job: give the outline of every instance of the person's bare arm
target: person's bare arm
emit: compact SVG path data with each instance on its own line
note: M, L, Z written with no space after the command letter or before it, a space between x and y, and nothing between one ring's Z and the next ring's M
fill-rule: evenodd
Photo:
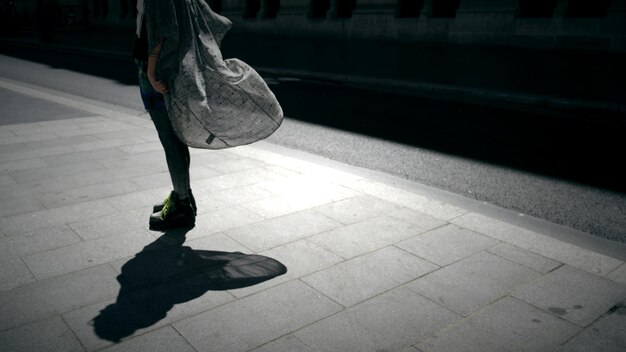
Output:
M155 90L163 94L168 90L165 84L158 79L155 72L157 63L159 56L163 43L163 38L159 42L149 54L148 60L147 73L148 79Z

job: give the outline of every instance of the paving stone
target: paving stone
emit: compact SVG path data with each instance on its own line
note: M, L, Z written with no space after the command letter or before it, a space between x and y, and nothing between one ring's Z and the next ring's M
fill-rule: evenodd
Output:
M398 207L390 212L385 214L389 216L412 224L419 227L427 230L431 230L442 226L447 224L447 222L414 210L403 207Z
M115 213L114 209L103 201L93 201L79 204L44 210L31 213L12 216L0 219L0 227L6 235L11 236L32 232L52 227L56 227L73 222L90 219Z
M5 200L10 200L25 197L34 197L53 192L61 192L77 186L73 181L66 178L53 178L55 179L44 180L6 186L0 188L0 193L2 193Z
M43 352L47 351L52 352L64 351L62 352L84 351L79 342L59 316L55 316L47 320L39 321L23 326L9 330L0 332L0 345L4 351L19 352L28 352L32 351Z
M17 143L22 143L32 141L49 140L59 138L54 133L48 132L49 133L44 133L25 136L15 136L3 137L0 141L0 145L5 145Z
M118 235L143 228L143 226L139 227L136 227L121 214L116 213L110 215L88 220L70 223L69 226L84 240L92 240L100 238Z
M585 352L592 351L615 352L621 352L626 350L626 334L623 333L626 331L626 308L620 306L620 308L599 319L578 335L566 343L562 348L557 351L562 352Z
M29 159L13 161L9 161L0 163L0 173L7 173L24 170L28 170L35 169L43 167L47 167L48 165L43 159L39 158L32 158L34 159Z
M304 210L325 204L337 201L357 195L357 192L350 190L345 187L328 184L324 187L320 188L311 187L311 185L305 185L300 191L281 195L245 204L243 206L250 210L267 218L272 218Z
M77 185L77 187L89 186L123 180L132 180L134 184L138 185L137 189L142 189L158 187L160 185L154 185L150 183L139 183L134 180L156 173L160 173L166 171L167 169L166 165L159 163L158 164L129 166L116 169L108 169L86 172L67 176L67 178Z
M466 316L486 305L512 292L515 288L540 276L540 274L530 269L485 252L481 252L409 283L407 287L460 314Z
M498 245L487 249L487 251L508 260L525 266L542 273L547 273L557 268L563 264L556 261L536 254L534 253L506 243L502 243Z
M153 188L145 190L132 192L127 194L112 197L105 200L111 206L124 213L130 210L141 209L146 210L147 214L142 222L147 223L147 217L151 214L153 205L161 202L171 193L171 183L169 187L165 187Z
M221 203L232 205L236 205L255 201L268 198L274 195L274 194L256 185L249 185L247 186L241 186L236 188L210 193L210 197Z
M0 238L0 258L6 259L22 257L27 255L67 246L80 242L82 240L69 227L65 226L60 227L44 229L37 232L4 238Z
M196 219L196 227L186 236L190 240L225 231L242 227L251 226L259 221L263 220L263 218L239 206L230 207L200 215ZM253 249L252 247L248 247L247 243L239 241L247 247Z
M140 143L122 146L119 147L119 149L129 154L134 154L154 151L159 150L163 150L163 146L159 143L155 142L149 142L147 143Z
M626 286L626 264L624 264L619 267L606 276L609 279L622 284Z
M174 302L169 311L164 312L160 320L153 322L147 320L146 315L155 315L151 307L161 308L160 299L164 295L163 286L154 286L135 293L136 300L142 301L143 305L136 305L140 313L127 311L128 317L123 323L130 324L131 319L137 319L136 330L126 332L130 335L126 336L121 340L126 340L166 326L183 319L188 318L229 302L235 299L225 291L208 291L201 296L185 302ZM123 306L115 306L116 298L88 306L66 313L63 316L68 325L88 351L98 350L114 344L114 342L98 335L94 328L94 320L107 308L121 310L131 308ZM141 314L141 310L150 310L148 313ZM169 291L166 295L173 296ZM165 287L171 290L173 286Z
M605 313L616 304L626 299L626 286L611 281L572 267L565 265L560 268L529 284L520 288L512 294L516 298L584 327L588 325Z
M438 268L437 266L395 247L386 247L378 251L354 258L310 275L305 276L302 280L346 307L352 306L367 299L426 274Z
M28 256L23 259L35 276L40 280L76 271L110 262L116 259L128 256L138 252L142 250L144 246L152 242L153 238L149 234L142 230L134 231L112 236L105 238L82 242L74 245Z
M136 351L169 352L173 351L180 352L196 352L172 327L166 327L146 334L121 343L117 345L101 350L108 352L118 352L127 351L132 352Z
M185 245L195 249L217 251L250 253L251 250L238 242L232 239L223 233L216 233L211 235L200 237L196 239L185 242ZM193 229L190 231L194 231Z
M315 210L329 217L346 224L352 224L366 220L383 214L384 213L391 213L398 208L397 206L381 199L367 195L357 195L357 196L349 198L333 203L328 204L315 208Z
M406 288L401 287L374 298L333 316L320 321L295 333L298 338L316 351L340 351L344 352L357 351L398 351L403 349L459 319L458 315L430 301Z
M60 155L49 156L41 158L51 165L66 165L75 163L101 159L112 158L121 158L127 155L127 154L120 150L116 148L110 148L106 149L102 149L90 151L86 151L71 153Z
M420 257L428 260L440 266L445 266L472 255L497 244L496 240L462 228L454 225L448 225L398 243L398 246Z
M0 331L48 317L52 315L69 311L114 297L120 285L115 280L116 273L108 266L101 266L65 275L48 280L37 282L16 288L10 291L0 293L0 314L3 318L0 322Z
M313 211L303 211L272 219L254 223L238 228L226 231L226 234L250 248L256 252L262 251L307 237L336 228L341 224L318 213Z
M509 297L508 297L493 304L474 315L422 342L417 345L420 350L426 352L462 351L500 352L508 351L515 352L533 352L552 351L581 329L572 324L564 321L533 307Z
M26 196L28 197L16 198L5 202L0 210L0 217L4 217L26 213L28 213L44 209L44 207L40 201L36 198L32 196Z
M252 286L229 291L237 297L243 297L252 294L293 279L299 278L311 273L328 267L342 261L342 258L323 248L322 248L307 240L300 240L295 242L268 250L260 254L277 260L287 267L287 273L262 283Z
M87 161L74 164L59 166L52 166L31 170L13 172L11 175L20 183L47 180L53 178L65 176L89 171L100 170L104 168L95 162L91 161Z
M139 188L135 183L125 180L103 183L97 185L70 189L62 192L47 194L40 197L41 202L48 208L53 208L75 204L83 203L83 202L109 198L118 195L123 195L137 191Z
M140 186L155 188L163 188L172 189L172 184L170 176L168 171L164 172L161 171L153 173L130 178L132 182ZM198 189L194 185L195 181L192 181L192 188L194 191Z
M517 226L506 223L474 213L470 213L452 221L454 223L458 225L486 235L499 240L552 259L598 275L603 275L607 274L622 264L622 261L573 245L546 236Z
M250 352L292 352L296 351L301 352L315 352L311 349L296 337L292 335L287 335L253 350Z
M37 149L26 148L18 150L7 152L3 152L0 156L0 162L15 161L19 160L28 159L39 158L48 156L65 154L74 152L76 151L73 146L69 145L59 145L59 146Z
M210 178L216 177L221 174L220 173L208 167L200 166L192 166L190 169L190 178L195 181Z
M214 163L207 165L223 174L234 173L246 170L266 167L267 164L259 160L247 158L238 158L235 160L229 160L221 162Z
M12 186L17 184L17 181L12 177L8 174L0 174L0 187L5 186Z
M383 199L426 214L444 220L451 220L468 212L466 210L432 199L413 193L406 191L377 182L363 179L350 185L350 187L367 194L369 194Z
M267 181L274 175L274 173L263 168L259 169L252 169L230 174L211 177L201 180L196 183L208 191L213 192L245 186ZM211 165L207 165L207 170Z
M174 324L175 329L199 351L225 351L234 352L245 351L259 346L337 312L342 308L340 306L299 281L292 281L259 293L236 301Z
M153 168L155 165L166 168L166 161L164 153L162 150L129 155L116 148L115 150L122 154L121 155L117 154L102 158L97 162L106 168L118 170L129 168L144 167L147 169Z
M414 236L423 232L424 230L403 221L384 216L378 217L354 224L345 226L311 237L311 241L334 252L342 257L347 259L382 248L407 238Z
M0 261L0 291L7 291L20 286L36 281L35 279L26 266L19 257L10 259L2 258Z
M94 141L94 136L72 136L70 137L65 137L63 138L59 137L52 139L48 139L36 141L32 141L24 143L29 149L38 149L54 147L58 146L71 145L82 144L89 143Z

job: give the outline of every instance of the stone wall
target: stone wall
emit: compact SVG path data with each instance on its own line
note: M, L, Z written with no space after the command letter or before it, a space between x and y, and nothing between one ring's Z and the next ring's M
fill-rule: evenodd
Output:
M233 31L241 33L251 32L305 37L309 36L348 39L352 38L449 44L579 49L597 51L626 52L626 0L207 0L215 10L230 18L235 24ZM132 26L134 22L130 13L122 9L132 8L137 0L56 0L63 6L82 4L89 9L92 22ZM95 16L97 4L101 9L108 3L108 14L104 19L102 9L99 16ZM20 5L33 7L36 0L15 0Z

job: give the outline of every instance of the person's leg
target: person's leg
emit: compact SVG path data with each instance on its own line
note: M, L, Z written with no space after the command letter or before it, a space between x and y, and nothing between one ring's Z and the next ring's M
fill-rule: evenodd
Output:
M188 146L181 142L173 130L166 108L151 109L149 113L155 125L161 143L164 149L167 163L174 191L182 199L189 198L190 182L189 170L190 166L190 156Z
M190 164L190 156L188 147L177 137L172 126L162 95L154 90L147 79L145 62L137 61L141 96L145 107L148 111L155 126L165 153L168 169L174 190L165 201L154 208L154 214L150 216L150 228L157 230L165 230L172 227L193 226L195 222L196 207L190 188L190 178L189 174Z

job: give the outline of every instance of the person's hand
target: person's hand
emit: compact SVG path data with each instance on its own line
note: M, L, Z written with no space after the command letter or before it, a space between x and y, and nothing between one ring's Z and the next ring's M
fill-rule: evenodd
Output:
M168 90L166 85L155 76L157 75L152 74L148 74L148 79L154 89L158 92L162 94L166 93Z

